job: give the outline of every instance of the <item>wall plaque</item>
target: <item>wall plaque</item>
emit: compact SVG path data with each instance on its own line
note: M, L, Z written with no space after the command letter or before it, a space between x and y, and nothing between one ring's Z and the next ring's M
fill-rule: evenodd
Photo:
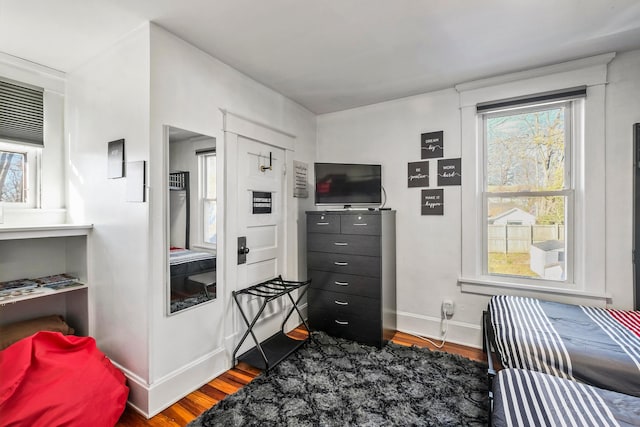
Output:
M272 213L272 192L259 192L253 191L253 214L268 214Z
M438 160L438 186L448 186L461 185L461 158L457 158L455 159L444 159Z
M424 159L435 158L439 158L444 156L443 144L443 131L436 131L438 132L421 133L421 158Z
M430 190L422 190L421 199L421 215L444 215L444 189L432 189Z
M408 163L408 187L429 187L429 161L423 161L421 162L414 162Z
M306 163L294 160L293 162L294 172L294 189L293 196L299 198L308 198L309 194L307 180L308 182L308 164Z

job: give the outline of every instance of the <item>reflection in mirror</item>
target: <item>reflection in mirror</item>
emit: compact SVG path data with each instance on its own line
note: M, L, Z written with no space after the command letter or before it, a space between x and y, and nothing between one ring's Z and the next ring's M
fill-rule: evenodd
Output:
M169 144L169 245L169 257L170 271L168 313L172 314L214 299L217 295L216 270L217 237L216 224L217 193L216 188L216 138L168 126Z

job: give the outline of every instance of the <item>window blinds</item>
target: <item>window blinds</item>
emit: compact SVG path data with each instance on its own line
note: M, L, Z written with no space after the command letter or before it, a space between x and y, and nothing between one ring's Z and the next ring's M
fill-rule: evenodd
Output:
M542 93L528 96L505 99L477 104L476 108L478 113L488 113L494 111L515 107L520 107L548 102L581 98L586 97L587 90L586 86L572 88L566 89Z
M43 90L26 87L5 81L0 80L0 139L43 146Z

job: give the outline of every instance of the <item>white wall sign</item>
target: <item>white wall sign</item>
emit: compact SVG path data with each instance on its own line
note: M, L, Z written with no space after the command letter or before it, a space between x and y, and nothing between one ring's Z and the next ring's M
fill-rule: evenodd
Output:
M294 191L293 196L299 198L308 198L309 195L307 179L308 181L308 165L307 163L294 160L293 162L294 168Z

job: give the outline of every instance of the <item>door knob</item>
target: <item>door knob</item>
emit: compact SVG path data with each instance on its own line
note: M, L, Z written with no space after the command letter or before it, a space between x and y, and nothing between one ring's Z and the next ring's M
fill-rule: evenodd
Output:
M247 247L240 247L238 250L238 254L241 255L245 255L249 253L250 251L251 250Z

